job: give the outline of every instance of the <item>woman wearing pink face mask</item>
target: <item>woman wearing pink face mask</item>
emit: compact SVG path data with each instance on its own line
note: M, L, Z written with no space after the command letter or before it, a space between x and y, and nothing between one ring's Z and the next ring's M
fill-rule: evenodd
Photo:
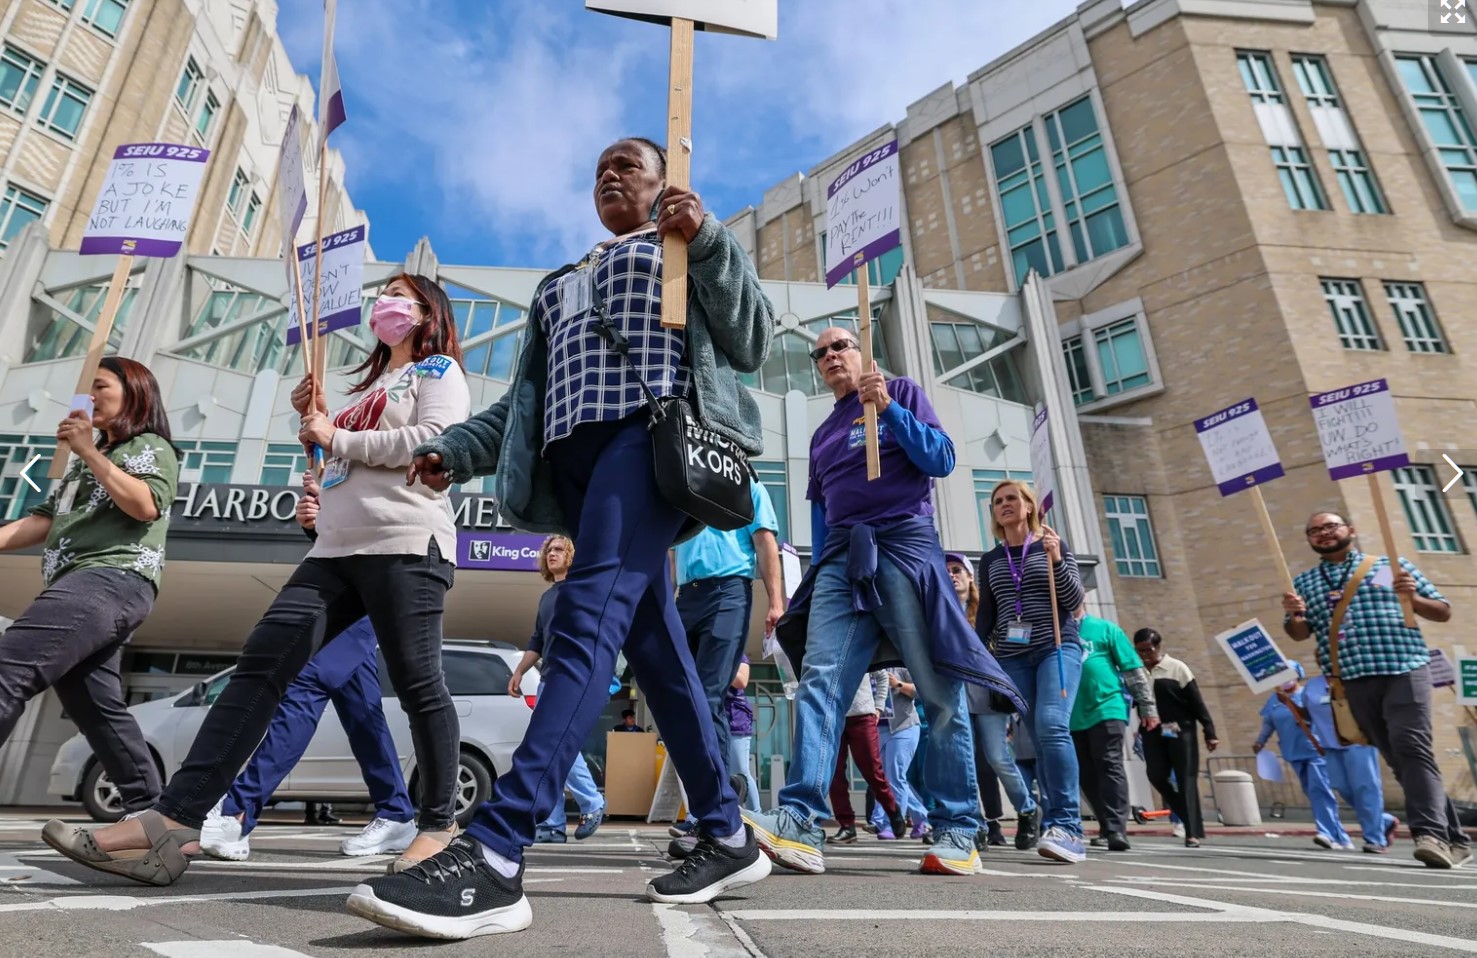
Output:
M390 870L396 871L442 850L455 834L454 795L460 737L456 711L445 685L440 655L444 596L452 583L456 533L448 499L423 484L407 485L404 474L416 446L468 417L471 408L453 311L444 291L429 278L402 274L393 278L372 310L370 325L380 343L355 373L366 374L350 391L352 402L330 419L320 388L317 408L311 408L311 383L305 379L291 395L302 420L300 440L323 449L328 458L322 480L314 546L247 639L233 678L209 712L187 757L153 807L138 817L95 830L50 823L43 834L47 843L81 864L160 886L174 882L198 849L199 827L262 739L284 691L314 653L367 614L380 641L390 679L409 718L420 780L419 835Z

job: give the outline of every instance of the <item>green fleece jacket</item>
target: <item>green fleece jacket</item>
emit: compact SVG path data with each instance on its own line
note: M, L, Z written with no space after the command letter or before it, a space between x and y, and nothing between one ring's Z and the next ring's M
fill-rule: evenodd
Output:
M753 457L764 449L759 406L739 379L739 375L759 370L769 355L775 324L774 308L762 291L753 264L730 231L709 214L689 246L689 299L686 359L693 373L691 397L696 415L705 426L731 440ZM548 343L538 316L531 313L508 392L492 407L417 447L414 455L439 454L453 483L463 483L485 475L495 475L494 492L504 519L515 528L538 533L568 533L569 526L555 497L549 463L542 457L544 408L548 375ZM546 284L567 270L560 270L541 281L532 301L537 302Z

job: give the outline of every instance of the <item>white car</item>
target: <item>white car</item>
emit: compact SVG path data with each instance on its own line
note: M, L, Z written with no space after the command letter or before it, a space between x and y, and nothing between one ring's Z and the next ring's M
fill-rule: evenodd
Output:
M492 781L510 767L512 754L525 736L539 682L537 668L530 669L521 684L522 697L510 697L506 687L522 653L508 648L450 641L443 646L443 671L460 720L460 757L455 796L457 821L465 826L477 806L491 796ZM330 701L305 754L273 795L273 801L318 801L369 803L368 792L344 731ZM234 670L226 670L179 695L139 704L131 708L165 781L180 767L209 709L224 690ZM69 801L79 801L96 821L116 821L124 814L118 793L80 733L62 745L51 769L49 792ZM380 667L384 711L412 799L418 793L418 776L408 720L393 692L382 657Z

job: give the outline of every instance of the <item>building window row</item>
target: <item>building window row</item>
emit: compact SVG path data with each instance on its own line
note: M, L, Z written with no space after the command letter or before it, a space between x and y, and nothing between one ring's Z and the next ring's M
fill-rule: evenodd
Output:
M176 104L188 118L193 117L193 130L199 140L203 143L208 141L212 133L214 121L221 108L221 103L207 83L204 73L193 56L188 56L175 92ZM196 105L202 91L204 95L197 112Z
M1320 282L1324 298L1332 316L1341 346L1349 350L1382 351L1388 347L1365 297L1362 281L1355 279L1321 278ZM1407 350L1418 353L1446 353L1450 350L1423 284L1414 282L1384 281L1382 287L1386 301L1392 312Z
M1142 316L1135 315L1102 324L1080 334L1063 337L1063 350L1069 385L1074 404L1080 407L1116 400L1126 401L1159 384L1146 343L1148 338Z
M1396 56L1397 72L1415 107L1425 131L1464 212L1477 213L1477 141L1471 120L1462 108L1460 99L1453 91L1453 84L1466 82L1477 85L1477 61L1465 61L1468 77L1446 77L1436 55Z
M6 249L15 236L26 226L44 217L50 201L46 198L12 184L8 184L0 198L0 251Z
M81 21L107 37L114 38L119 34L128 6L128 0L81 0ZM79 5L77 0L49 0L52 4L64 11L70 13Z
M53 72L42 105L33 120L37 126L65 140L74 140L80 131L86 111L95 91L60 72ZM28 116L44 76L49 70L44 62L7 42L0 53L0 105L23 119Z

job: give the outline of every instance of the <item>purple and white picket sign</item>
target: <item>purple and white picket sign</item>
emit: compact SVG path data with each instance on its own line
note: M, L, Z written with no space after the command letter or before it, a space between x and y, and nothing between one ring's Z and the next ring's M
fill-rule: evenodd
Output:
M1041 518L1044 522L1054 503L1054 479L1053 460L1050 444L1050 432L1048 410L1044 404L1034 417L1030 443L1030 455L1032 474L1032 480L1038 500Z
M1254 399L1248 399L1196 421L1196 433L1222 496L1228 496L1283 476L1284 470L1262 414Z
M826 239L826 278L828 288L834 287L855 270L901 245L901 200L898 143L894 140L860 158L844 170L828 188Z
M81 255L116 254L160 258L176 256L188 233L194 204L210 153L209 149L168 143L126 144L118 147L86 227L80 247Z
M297 232L307 211L307 201L302 152L302 132L301 115L294 104L284 133L283 144L279 156L277 187L279 215L285 245L289 247L295 245Z
M1326 462L1332 479L1336 481L1360 475L1406 467L1410 462L1400 428L1393 396L1384 378L1310 396L1310 404Z
M541 535L519 533L459 531L457 544L458 564L460 568L473 570L539 572L538 556L545 538Z
M363 225L323 237L322 275L319 296L317 336L358 325L362 318L362 294L366 231ZM298 247L299 270L305 294L311 297L315 267L314 242ZM297 344L301 337L295 299L289 303L289 322L286 341L289 346Z

